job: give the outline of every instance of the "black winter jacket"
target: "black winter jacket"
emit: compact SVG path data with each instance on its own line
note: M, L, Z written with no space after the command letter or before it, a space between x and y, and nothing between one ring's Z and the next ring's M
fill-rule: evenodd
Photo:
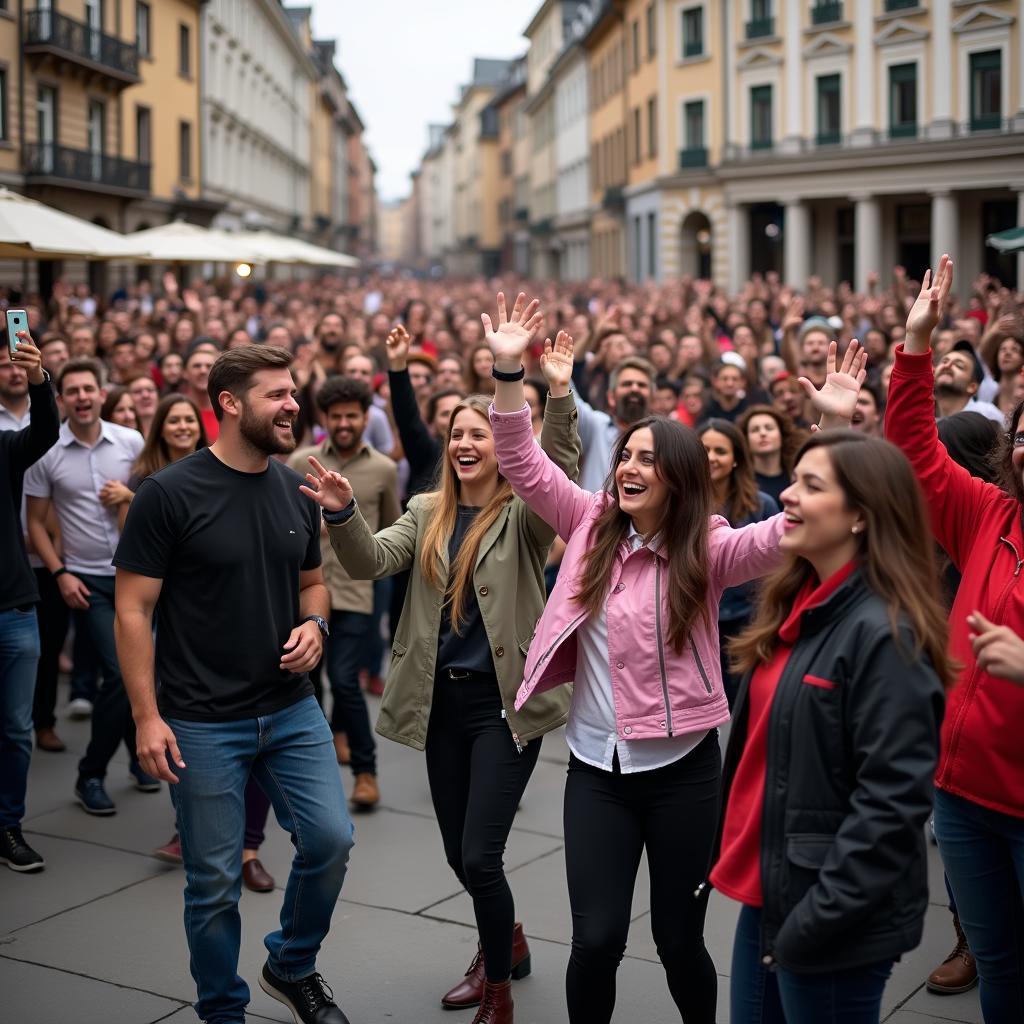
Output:
M924 828L931 811L944 697L940 681L924 654L915 654L913 634L905 621L894 637L885 603L869 588L861 572L856 570L824 604L808 609L801 618L800 632L778 685L770 711L761 846L763 895L761 953L796 973L830 972L897 958L920 943L928 895ZM749 673L739 691L722 775L726 801L745 744L749 715Z

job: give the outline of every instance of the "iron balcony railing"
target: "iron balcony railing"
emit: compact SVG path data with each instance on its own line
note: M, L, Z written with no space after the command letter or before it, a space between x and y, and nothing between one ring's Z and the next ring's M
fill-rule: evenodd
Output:
M75 149L52 143L32 143L25 146L25 173L29 176L56 178L71 182L92 184L141 193L150 193L151 165L86 150Z
M701 147L693 147L680 150L679 155L679 167L684 169L689 168L702 168L707 166L708 162L708 152L707 148Z
M139 81L139 54L136 44L125 42L87 24L52 10L31 10L27 12L24 45L27 50L38 52L45 49L57 51L64 56L99 67L116 77L126 81Z
M827 24L842 21L843 7L841 0L820 0L811 9L812 23L816 25Z

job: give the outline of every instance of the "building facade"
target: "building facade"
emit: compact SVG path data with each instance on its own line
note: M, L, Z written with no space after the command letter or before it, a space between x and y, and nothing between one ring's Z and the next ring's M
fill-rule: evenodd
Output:
M554 92L556 193L554 234L559 255L558 272L562 280L581 281L590 277L590 169L588 75L586 52L579 41L589 25L583 19L576 19L569 25L569 39L550 72Z

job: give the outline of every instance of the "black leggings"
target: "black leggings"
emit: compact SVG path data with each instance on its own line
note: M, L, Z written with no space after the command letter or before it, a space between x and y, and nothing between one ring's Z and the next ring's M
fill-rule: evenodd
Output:
M573 928L572 945L566 980L568 1011L571 1024L606 1024L611 1020L616 994L615 973L625 951L635 882L642 853L646 847L649 869L652 932L672 995L685 1024L714 1024L717 998L717 975L703 938L708 889L697 899L694 893L706 875L718 812L721 763L717 732L713 731L685 757L663 768L636 773L607 772L571 756L565 793L564 818L566 864Z
M426 743L426 763L432 800L442 836L447 861L472 898L488 981L501 982L510 976L515 915L513 897L504 873L503 855L516 810L537 761L541 744L540 738L530 741L519 754L504 716L496 677L476 674L456 681L443 673L436 678Z

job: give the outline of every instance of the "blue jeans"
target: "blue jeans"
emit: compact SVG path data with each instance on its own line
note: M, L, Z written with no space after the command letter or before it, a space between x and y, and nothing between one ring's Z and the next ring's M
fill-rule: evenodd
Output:
M326 642L326 667L333 697L333 707L331 725L333 732L347 734L351 752L351 769L355 775L366 773L376 774L376 748L365 698L359 686L359 669L365 663L369 636L372 626L372 616L364 613L332 610L330 617L330 636Z
M296 851L285 892L279 929L265 938L270 969L280 979L296 980L315 972L317 954L328 929L346 871L354 831L347 810L330 729L313 696L264 717L226 722L192 722L168 718L187 768L173 768L180 781L171 787L177 812L186 877L184 918L192 974L197 986L196 1013L210 1024L243 1023L250 990L237 973L241 922L238 910L245 815L245 787L251 773L271 799L278 821L290 834Z
M941 790L935 790L935 830L942 859L969 947L977 962L981 1008L986 1024L1020 1024L1024 1019L1024 819L997 812Z
M78 574L90 592L88 609L74 611L76 631L87 633L102 673L102 682L95 696L92 716L90 742L78 768L80 778L104 778L110 762L123 740L131 758L135 758L135 729L130 706L121 675L114 637L114 595L115 577Z
M0 828L20 825L25 813L25 798L32 745L32 708L37 664L40 653L39 636L35 608L24 611L13 609L0 612Z
M851 969L815 974L798 974L776 966L769 970L762 963L760 944L761 910L744 905L740 914L734 939L730 991L732 1024L878 1024L883 991L892 969L892 960Z

